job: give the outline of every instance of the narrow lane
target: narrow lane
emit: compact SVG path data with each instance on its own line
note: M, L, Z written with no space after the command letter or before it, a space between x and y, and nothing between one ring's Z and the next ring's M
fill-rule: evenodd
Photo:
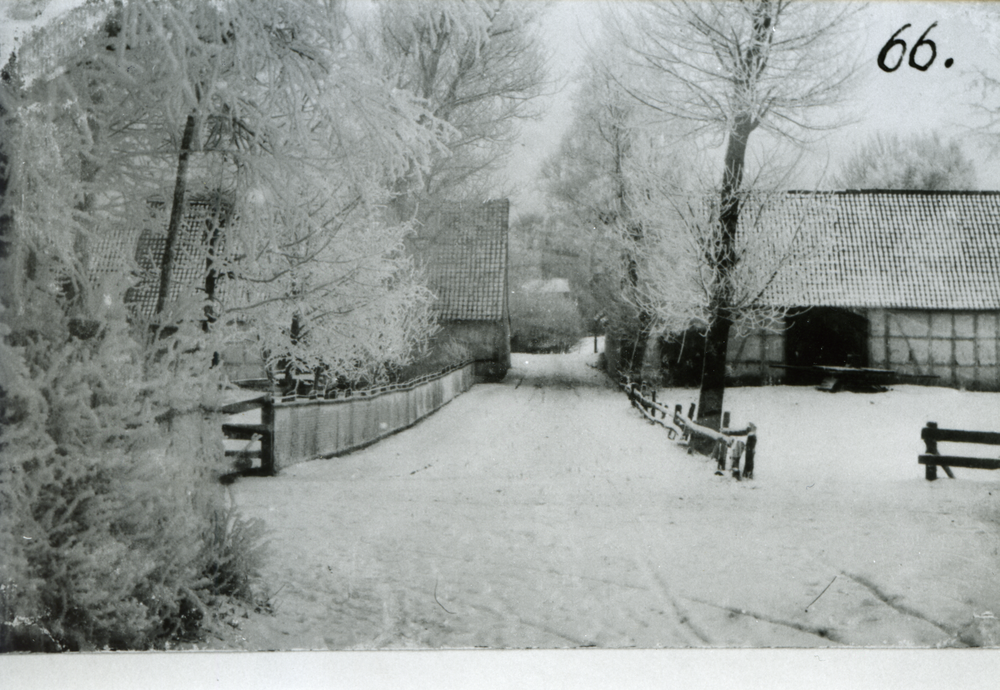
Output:
M948 501L970 500L970 484L946 486L929 500L920 481L884 496L833 483L822 494L776 478L739 483L713 476L705 459L689 455L660 429L647 424L592 365L594 357L585 352L567 355L516 356L504 383L477 386L411 429L348 457L296 465L274 478L240 479L232 493L245 514L264 518L271 530L272 554L265 571L275 593L275 616L255 616L242 626L243 646L254 649L506 648L879 645L928 646L956 644L973 611L1000 610L996 557L981 552L998 546L996 536L973 520L957 542L949 529ZM975 582L946 578L957 558ZM947 592L925 575L943 578Z

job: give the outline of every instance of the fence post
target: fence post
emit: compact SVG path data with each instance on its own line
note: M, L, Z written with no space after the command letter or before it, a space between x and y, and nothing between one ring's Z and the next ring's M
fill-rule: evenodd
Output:
M275 431L273 398L268 396L261 407L261 424L266 427L267 431L261 435L261 470L264 474L269 476L275 474L275 462L274 451Z
M926 453L929 455L938 455L937 442L936 440L929 438L925 438ZM937 466L932 464L927 464L925 467L925 476L926 480L931 481L936 480L937 476ZM939 425L935 422L928 422L926 426L927 429L937 429Z

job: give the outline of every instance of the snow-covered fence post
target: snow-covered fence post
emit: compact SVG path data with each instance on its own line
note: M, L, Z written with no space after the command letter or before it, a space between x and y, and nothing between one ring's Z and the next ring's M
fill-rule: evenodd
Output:
M935 438L929 435L925 435L924 439L927 455L939 455L937 446L937 442ZM925 478L929 481L934 481L937 477L937 465L928 463L925 467ZM939 425L935 422L927 422L926 427L929 429L937 429Z
M739 465L740 457L745 450L746 456L742 474L743 478L752 478L753 474L755 457L755 451L757 439L756 434L756 426L752 423L748 423L747 427L740 429L731 429L725 428L724 431L728 436L747 436L746 441L737 441L733 454L732 470L735 477L739 478Z
M261 425L270 431L262 435L260 440L261 448L261 471L267 476L275 475L274 440L275 425L274 414L274 402L272 397L268 396L265 400L261 408Z
M218 409L221 414L236 414L254 409L260 408L260 423L223 423L222 428L226 440L259 441L260 451L236 450L226 450L226 457L242 458L248 460L254 457L260 457L260 469L252 470L248 467L238 467L236 472L225 477L223 481L228 481L241 473L269 476L274 474L274 423L273 400L271 394L259 398L230 404Z
M747 478L753 478L754 463L755 457L755 449L757 440L756 433L756 426L750 423L746 444L746 458L743 472L743 476Z
M937 442L985 444L1000 446L1000 432L971 431L952 429L939 429L937 423L929 421L920 434L926 445L926 453L918 456L918 463L926 466L926 479L931 481L936 479L936 467L940 465L951 479L955 477L950 467L962 467L976 469L1000 470L1000 459L996 460L981 457L941 456L938 451Z
M736 440L733 444L731 455L731 470L734 478L740 479L740 463L746 444L741 440Z
M716 460L717 466L715 474L721 476L725 470L726 460L733 440L721 436L721 438L716 438L712 453L712 458Z

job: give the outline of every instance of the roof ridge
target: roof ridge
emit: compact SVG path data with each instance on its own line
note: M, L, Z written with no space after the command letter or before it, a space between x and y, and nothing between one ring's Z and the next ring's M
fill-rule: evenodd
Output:
M844 189L840 190L785 190L786 194L817 195L845 195L843 196L886 194L904 196L1000 196L1000 190L920 190L898 189Z

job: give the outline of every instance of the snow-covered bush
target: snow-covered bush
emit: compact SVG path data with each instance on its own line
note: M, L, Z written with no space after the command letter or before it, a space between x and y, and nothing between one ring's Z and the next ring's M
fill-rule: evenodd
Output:
M342 3L94 0L27 37L0 76L0 553L0 648L46 649L147 648L199 634L221 596L248 597L258 557L259 529L225 510L216 476L223 468L221 420L215 415L223 377L216 358L228 338L252 334L271 363L282 360L351 380L384 378L389 367L405 364L433 328L429 293L401 249L408 227L387 219L395 181L426 169L448 129L417 99L389 83L357 48ZM126 313L125 295L140 267L131 244L95 284L95 254L122 229L141 233L153 201L169 209L154 318ZM223 242L202 241L213 249L191 281L200 290L174 289L174 250L190 200L212 193L232 204Z
M90 314L85 328L79 318L66 317L66 301L37 289L18 309L0 305L0 549L5 556L0 561L0 649L44 651L159 647L169 641L196 638L223 595L252 597L250 586L259 553L259 529L226 512L217 475L224 471L221 422L210 410L217 404L219 376L211 367L212 350L197 320L178 320L168 338L131 332L121 305Z

